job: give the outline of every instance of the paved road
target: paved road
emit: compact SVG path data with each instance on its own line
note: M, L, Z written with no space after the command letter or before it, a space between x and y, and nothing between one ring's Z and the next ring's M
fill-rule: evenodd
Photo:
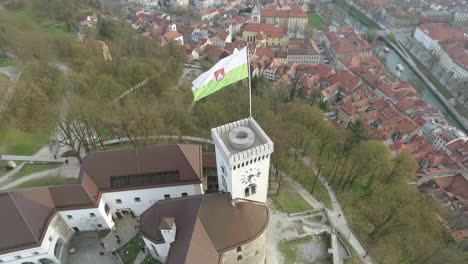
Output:
M17 179L0 186L0 190L12 189L21 184L29 181L48 177L57 176L69 178L74 178L78 179L80 168L80 164L76 161L71 161L69 165L64 165L58 168L53 169L39 172L28 175Z
M16 87L16 83L20 77L23 71L24 67L20 70L19 70L15 67L4 67L0 68L0 73L3 73L9 76L11 80L10 84L3 98L4 99L0 101L0 120L3 112L7 109L8 105L12 98L14 94Z
M11 161L30 162L36 162L55 163L61 163L65 162L66 158L56 158L49 156L42 156L38 155L30 156L8 155L0 155L0 160L7 161Z

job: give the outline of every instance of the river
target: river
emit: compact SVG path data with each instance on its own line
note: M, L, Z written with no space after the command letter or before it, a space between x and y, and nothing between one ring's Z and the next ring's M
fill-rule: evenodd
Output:
M410 83L418 90L419 96L432 106L440 110L450 124L459 128L462 129L461 125L459 124L447 109L441 102L423 82L412 70L397 53L392 50L387 54L383 54L383 50L379 50L379 57L385 56L384 64L389 71L396 74L396 65L401 64L405 69L399 77L402 80ZM352 26L360 33L366 32L369 28L353 16L346 13L346 14L343 20L348 26ZM336 4L332 3L331 5L339 8Z

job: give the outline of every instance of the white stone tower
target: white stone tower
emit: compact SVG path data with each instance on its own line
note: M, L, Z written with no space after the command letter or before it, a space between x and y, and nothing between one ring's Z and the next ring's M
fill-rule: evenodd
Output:
M261 15L260 8L261 8L257 0L255 0L252 8L251 15L251 23L261 23Z
M238 198L242 198L266 203L268 186L270 160L270 156L274 149L274 144L254 119L250 117L212 129L212 135L215 145L216 158L218 174L219 191L230 192L233 199Z

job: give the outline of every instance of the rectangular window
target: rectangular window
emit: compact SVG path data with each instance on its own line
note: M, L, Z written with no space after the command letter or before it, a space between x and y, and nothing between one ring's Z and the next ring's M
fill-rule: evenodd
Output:
M111 188L126 187L141 186L152 185L156 185L174 183L178 182L180 178L179 171L166 171L162 172L150 173L136 175L114 176L111 177Z
M183 194L182 192L182 197L184 197L188 196L188 195L185 191Z
M95 213L90 213L90 217L96 217Z
M164 197L165 199L169 199L170 197L170 195L169 194L165 194Z
M110 208L107 203L105 205L105 209L104 207L106 215L109 215L110 209Z
M39 252L33 252L33 255L39 255Z
M122 200L121 199L117 199L114 201L118 204L122 204Z
M67 215L67 219L72 219L74 218L70 215Z
M102 228L103 227L102 224L98 224L97 226L98 228Z
M53 237L51 236L49 236L48 240L51 242L53 239Z
M135 197L134 200L136 202L141 202L141 199L139 197Z

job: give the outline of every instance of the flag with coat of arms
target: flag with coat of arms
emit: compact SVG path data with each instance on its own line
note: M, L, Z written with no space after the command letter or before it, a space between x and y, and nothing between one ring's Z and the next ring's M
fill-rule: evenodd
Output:
M200 75L197 79L192 82L192 91L194 95L194 101L197 101L231 84L248 77L248 69L247 48L243 48L243 49L234 54L222 59L210 69Z

